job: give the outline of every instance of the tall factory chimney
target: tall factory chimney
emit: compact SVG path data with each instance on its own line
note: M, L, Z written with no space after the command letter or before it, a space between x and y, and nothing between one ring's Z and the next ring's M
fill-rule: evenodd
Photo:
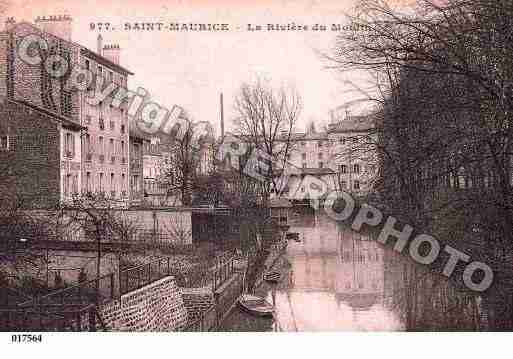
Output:
M98 34L97 41L97 51L98 55L102 56L103 44L103 39L101 35L102 34Z
M220 117L221 135L221 139L225 138L224 137L224 109L223 98L223 94L221 91L220 98Z

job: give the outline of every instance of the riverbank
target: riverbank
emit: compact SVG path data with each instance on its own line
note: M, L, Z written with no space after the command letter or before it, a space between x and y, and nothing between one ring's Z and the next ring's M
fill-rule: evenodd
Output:
M273 302L273 292L284 283L289 283L290 264L286 257L286 247L277 248L273 251L271 251L265 263L261 273L255 285L255 289L254 294L264 298L271 303ZM252 315L244 311L236 304L226 316L217 331L257 332L279 331L280 329L274 318L265 318ZM276 284L269 283L263 280L263 274L270 270L279 272L282 276L280 282Z

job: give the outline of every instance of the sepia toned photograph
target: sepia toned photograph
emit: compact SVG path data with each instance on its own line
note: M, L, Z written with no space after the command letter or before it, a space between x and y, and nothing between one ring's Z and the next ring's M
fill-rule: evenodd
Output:
M55 338L50 332L130 332L130 336L145 332L234 332L239 333L274 332L508 332L513 330L513 0L326 0L241 2L230 0L128 0L122 1L0 0L0 332L9 333L2 342L35 345Z

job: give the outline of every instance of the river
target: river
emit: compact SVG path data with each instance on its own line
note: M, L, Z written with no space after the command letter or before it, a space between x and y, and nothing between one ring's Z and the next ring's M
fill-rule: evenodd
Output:
M363 235L357 233L325 216L313 214L297 217L290 230L300 233L300 242L290 240L286 252L275 266L283 273L283 278L277 285L264 284L255 291L275 305L275 314L273 319L258 318L243 312L238 308L233 309L219 330L226 331L392 331L415 330L478 330L480 325L475 301L461 295L438 278L417 279L426 277L422 268L418 268L400 255ZM447 314L447 308L452 308L453 314Z

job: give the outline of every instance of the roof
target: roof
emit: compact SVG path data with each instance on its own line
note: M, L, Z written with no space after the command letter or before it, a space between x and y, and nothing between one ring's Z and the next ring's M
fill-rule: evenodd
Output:
M80 124L69 119L64 116L44 108L38 106L23 100L18 100L8 99L8 101L28 107L45 115L55 119L62 123L63 126L66 126L77 131L82 130L88 128L81 125Z
M151 140L151 135L144 132L140 130L135 121L131 120L129 120L129 135L131 138L143 140Z
M134 75L134 73L121 66L98 54L80 45L81 47L81 54L88 57L101 64L108 67L113 68L113 69L126 75Z
M357 132L366 132L371 130L375 127L374 124L375 116L371 115L365 116L350 116L340 121L328 125L328 132L331 133Z
M300 173L306 175L324 175L335 174L335 173L332 169L328 168L300 168Z
M286 198L278 197L279 198L274 198L270 200L269 206L273 208L287 208L292 207L292 203L288 200Z
M45 31L36 25L30 22L26 21L20 21L13 26L16 27L22 24L28 25L34 29L42 33L47 34L54 37L66 42L77 46L81 48L81 53L98 62L106 66L114 69L126 75L135 75L127 69L92 51L87 48L83 45L80 44L73 41L64 39L54 34Z

